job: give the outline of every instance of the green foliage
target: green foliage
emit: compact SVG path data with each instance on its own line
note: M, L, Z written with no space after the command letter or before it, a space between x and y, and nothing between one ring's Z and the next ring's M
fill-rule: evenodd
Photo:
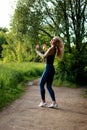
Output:
M24 90L24 83L35 78L36 77L40 76L42 72L43 68L43 64L39 63L32 63L34 62L30 63L27 62L23 63L16 63L12 62L14 63L0 64L0 109L17 98L21 95Z
M2 54L3 60L5 63L8 62L13 62L11 61L20 62L25 61L29 61L33 58L30 56L32 56L30 47L29 46L27 43L22 43L18 42L16 43L5 45L3 45L3 49Z
M40 59L36 54L34 50L37 43L41 45L41 44L45 43L48 45L50 40L53 36L58 35L61 37L64 42L65 48L65 52L63 60L61 62L57 62L56 73L56 78L63 81L67 81L71 82L76 83L82 82L82 84L86 82L87 78L87 49L86 34L87 30L86 23L86 17L87 11L86 13L87 4L86 0L77 1L75 0L66 1L68 0L62 0L58 1L58 0L53 1L53 0L48 1L44 0L43 1L35 0L18 0L17 6L15 10L14 16L13 16L11 25L11 29L9 33L6 38L8 45L2 44L4 42L1 42L1 48L3 49L2 53L3 61L5 62L9 62L16 61L14 62L33 61L40 61Z
M85 96L83 97L87 98L87 89L85 92Z
M2 46L3 44L7 44L6 38L6 34L2 31L0 31L0 58L1 56L2 50L3 50Z
M6 27L2 28L4 27L0 27L0 32L4 32L4 33L8 32L8 29Z
M75 44L78 51L81 49L81 44L85 42L87 29L86 25L86 21L87 11L86 13L87 4L86 0L78 0L80 1L72 0L54 0L56 1L50 0L42 0L44 1L36 0L33 1L29 0L18 0L17 6L13 17L11 25L12 27L12 31L15 35L18 40L23 42L23 36L27 34L30 38L33 45L33 41L36 45L36 43L43 40L44 39L40 37L46 36L50 38L51 38L55 35L57 35L61 36L64 41L69 52L71 52L71 44L73 43Z
M39 29L38 29L40 25L41 20L40 16L41 18L40 11L41 13L40 9L38 12L38 8L36 11L34 8L35 7L36 9L35 5L34 7L35 1L25 0L26 1L22 0L18 0L17 6L13 17L11 25L12 27L11 29L12 31L15 35L16 39L17 39L22 42L24 42L24 37L22 36L29 35L27 36L31 38L29 39L33 42L31 42L33 46L33 43L37 43L39 39L38 37Z
M63 87L76 88L78 87L78 85L67 80L61 80L59 77L59 79L55 76L53 83L55 86L60 87L62 86Z
M29 35L25 35L23 38L23 40L24 42L19 41L15 39L14 35L12 35L11 31L7 36L7 40L8 44L7 45L5 44L2 45L3 50L2 53L3 62L5 63L7 62L11 62L15 61L16 62L31 61L39 61L42 59L36 55L35 48L35 43L32 43L29 37L27 36ZM41 46L42 48L42 45Z
M24 61L28 59L31 61L39 61L39 59L37 55L35 55L34 50L35 45L38 43L41 45L43 43L49 44L50 38L51 38L56 35L59 35L62 39L64 43L66 51L64 57L63 61L59 62L56 69L57 69L56 77L60 77L61 80L67 80L71 82L79 83L79 81L83 82L84 83L86 81L87 77L87 72L86 68L87 60L87 48L85 52L85 50L86 44L87 46L86 39L86 34L87 30L86 23L86 19L87 11L86 13L87 4L86 0L82 0L78 1L74 0L66 1L68 0L54 0L56 1L50 0L45 0L41 1L37 0L18 0L17 6L12 20L11 26L11 30L17 42L18 47L19 41L21 45L27 42L25 42L25 36L26 34L29 38L29 44L28 42L29 47L28 49L30 53L29 54L29 59L28 56L24 55L28 51L25 51L25 53L22 53L22 48L21 48L17 51L16 52L17 47L15 49L15 57L10 54L10 58L5 59L5 57L9 56L8 52L4 54L4 60L11 59L10 61L14 59L16 59L13 61L20 61L18 62ZM71 46L73 45L74 47Z
M87 64L87 54L86 56L87 50L85 49L83 53L79 53L75 50L74 49L72 54L68 53L65 53L64 56L63 60L60 62L58 62L58 64L56 68L56 80L57 78L62 80L63 81L68 81L73 83L77 83L79 85L83 85L87 84L86 81L87 83L87 68L86 70Z

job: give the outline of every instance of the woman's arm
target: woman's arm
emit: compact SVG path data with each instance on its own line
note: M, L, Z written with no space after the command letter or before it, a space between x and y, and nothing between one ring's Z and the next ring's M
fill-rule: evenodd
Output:
M38 55L42 58L43 58L44 54L43 55L40 51L36 50L35 50Z
M36 49L36 53L43 59L44 59L50 55L54 53L53 47L51 47L43 54L39 51L37 50L39 49Z

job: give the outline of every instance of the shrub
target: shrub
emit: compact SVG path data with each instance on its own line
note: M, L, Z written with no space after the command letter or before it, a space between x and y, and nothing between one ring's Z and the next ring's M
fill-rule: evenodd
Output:
M6 105L14 100L20 96L24 90L24 83L41 75L43 68L43 64L39 63L32 63L28 62L22 63L13 63L15 62L12 63L0 64L0 108L4 107Z
M79 54L75 51L74 50L72 54L66 53L65 52L64 57L62 61L60 62L58 62L56 69L56 78L59 79L59 77L62 81L66 80L73 83L80 85L84 85L87 84L86 82L87 78L87 71L86 67L87 63L87 55L84 54L86 53L83 53Z

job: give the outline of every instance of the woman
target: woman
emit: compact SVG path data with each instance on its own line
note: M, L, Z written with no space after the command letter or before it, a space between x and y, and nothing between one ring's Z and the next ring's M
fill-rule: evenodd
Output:
M63 55L64 46L62 40L57 36L56 36L50 41L51 47L46 51L45 52L43 55L39 50L39 45L36 45L36 49L35 49L37 54L44 59L45 59L46 63L46 67L42 75L40 82L40 92L42 101L41 102L39 105L39 107L43 107L47 105L45 98L45 90L44 86L46 83L46 86L49 92L50 96L52 100L52 104L51 104L47 107L53 108L57 108L58 106L57 102L56 102L54 90L52 88L52 84L55 72L54 66L53 65L56 52L59 59L61 59ZM46 45L44 45L43 48L43 50L46 50Z

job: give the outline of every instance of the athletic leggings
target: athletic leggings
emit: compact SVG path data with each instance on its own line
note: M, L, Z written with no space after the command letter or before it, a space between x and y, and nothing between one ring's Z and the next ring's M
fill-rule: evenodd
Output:
M52 101L55 101L55 96L54 92L52 88L52 84L55 72L54 66L52 65L46 64L46 67L42 75L40 83L40 89L41 99L45 101L45 89L44 87L45 83L48 90L51 97Z

